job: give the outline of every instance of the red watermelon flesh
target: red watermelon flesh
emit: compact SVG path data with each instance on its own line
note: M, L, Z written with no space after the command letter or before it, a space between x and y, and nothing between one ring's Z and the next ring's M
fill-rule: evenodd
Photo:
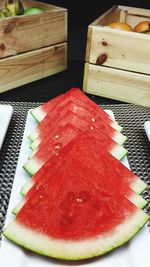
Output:
M87 110L92 113L92 112L96 113L101 113L101 117L103 113L103 118L108 118L112 119L107 113L91 100L79 89L77 88L72 88L64 94L57 97L51 100L37 108L32 111L32 114L34 114L34 110L38 110L43 112L43 116L42 119L58 105L65 105L65 100L66 102L70 100L82 106Z
M65 151L63 159L63 167L58 166L57 171L52 174L50 170L50 179L37 188L28 199L17 215L15 220L8 225L3 233L7 238L23 247L41 254L58 258L73 259L75 260L89 258L103 254L123 244L133 237L144 225L148 221L149 216L132 204L128 199L132 193L126 182L116 171L108 156L107 162L107 156L101 155L98 160L96 153L90 150L93 144L87 147L85 143L87 141L84 137L77 138L64 148ZM95 166L99 166L98 171ZM57 158L61 155L61 151ZM107 163L109 162L109 168Z
M127 152L124 148L120 146L114 141L106 135L102 133L100 133L98 129L94 128L93 132L90 128L85 132L75 127L71 124L67 124L66 126L62 127L60 126L53 130L46 139L45 141L43 140L39 146L39 151L35 152L34 156L30 158L30 159L24 166L24 167L32 176L44 163L45 162L51 162L51 158L53 154L57 155L59 151L73 139L78 135L83 136L89 137L89 138L93 137L95 141L97 151L97 153L99 148L103 147L107 147L107 150L115 156L115 157L120 158L126 154ZM30 171L30 165L32 166L36 161L36 165L38 165L34 171L31 169Z
M39 165L37 170L54 154L59 152L59 150L63 147L69 142L76 136L80 133L81 136L82 132L84 131L82 126L82 131L78 130L78 128L75 128L74 124L71 123L70 125L72 129L63 127L62 126L62 131L60 132L57 131L60 126L57 128L54 135L54 131L50 132L46 139L39 145L38 149L32 156L24 166L24 168L30 172L28 169L28 165L33 165L30 163L36 161ZM91 136L93 136L95 141L96 146L95 147L97 154L102 146L104 148L118 158L123 157L127 151L106 135L101 131L95 128L95 131L91 129L89 127L85 129L89 129L88 130L84 132L90 137ZM59 125L64 125L64 120L61 120L61 124ZM118 149L117 155L114 151L115 147L117 151ZM78 123L78 126L80 129L79 125ZM70 120L70 115L69 118ZM52 137L53 134L53 139Z
M79 161L82 150L82 146L79 153L77 148L75 155L73 150L74 159L69 157L70 160L66 162L66 168L60 169L49 180L46 188L43 186L38 188L37 192L29 199L17 216L17 220L22 224L31 229L39 231L54 238L67 239L73 240L90 238L102 233L109 231L124 220L126 216L130 216L136 208L128 201L125 196L128 196L129 189L127 185L112 166L109 170L102 156L100 161L96 161L95 164L99 166L99 171L96 171L96 167L93 169L91 165L91 156L93 157L95 153L91 153L90 148L87 154L86 163ZM101 173L100 170L100 164L101 166Z
M133 190L137 191L135 185L140 183L140 179L121 163L112 156L105 150L101 146L97 147L97 142L95 142L95 138L82 134L83 135L78 135L63 148L59 152L59 153L52 156L49 159L37 173L32 177L31 182L33 184L36 182L41 185L44 182L51 177L51 174L58 169L62 169L66 165L71 165L74 170L73 164L77 161L79 163L79 167L83 165L87 165L92 169L100 173L104 171L102 165L103 164L114 173L119 173L116 175L120 176L122 181L130 186ZM143 181L143 185L145 188L145 184ZM46 174L43 176L43 172Z
M18 214L16 218L19 222L33 230L41 232L51 237L69 240L85 239L87 238L94 237L102 232L108 233L111 229L121 223L125 217L131 215L135 208L124 196L117 192L110 191L110 187L105 188L104 190L94 185L93 179L90 183L80 175L80 178L72 174L68 177L69 179L64 181L63 177L61 175L62 181L59 180L60 174L58 173L59 177L55 177L53 181L52 180L48 189L42 188L28 200L22 209ZM125 193L128 194L126 189Z
M62 94L58 96L52 99L51 99L45 103L36 108L31 111L31 114L38 120L36 121L39 121L43 119L44 119L44 118L47 114L49 112L61 101L62 101L62 100L64 96L64 94ZM36 115L35 111L38 112L42 112L42 114L40 120L37 119L39 118L36 118ZM35 117L34 115L35 112Z
M93 114L82 107L71 101L67 101L67 103L65 103L65 100L63 100L49 113L47 115L37 126L33 132L29 137L30 139L34 139L34 135L37 137L43 137L44 139L45 133L45 129L51 129L56 124L57 120L59 120L68 112L66 111L71 111L76 114L89 123L94 126L100 128L104 130L108 127L109 129L111 128L107 126L109 125L114 128L113 126L113 122L108 117L106 118L105 119L102 112L102 116L101 113L100 113L93 115Z
M67 111L63 116L58 118L58 120L54 119L52 124L44 128L40 131L40 135L39 140L44 140L54 128L55 127L59 125L63 126L67 124L68 123L70 123L79 128L79 126L82 130L86 131L90 128L92 131L95 127L96 128L107 135L114 140L121 144L126 141L126 136L125 136L118 132L113 128L107 124L102 123L100 124L96 122L93 122L89 120L89 122L85 120L81 117L71 111Z
M79 133L83 133L89 136L93 136L96 138L100 145L104 146L109 151L117 146L119 147L119 145L112 139L106 134L102 131L94 127L95 128L89 127L87 124L85 129L82 127L80 127L80 124L74 123L74 120L71 124L71 122L64 125L63 126L58 124L58 126L54 127L49 133L45 139L42 139L37 148L38 153L40 153L40 149L45 155L47 149L47 151L48 151L56 145L60 146L58 147L60 148L64 146L64 144L68 143L70 140L74 138L75 134L74 132L76 132L76 136ZM70 131L68 133L66 132L65 134L65 130L66 130Z

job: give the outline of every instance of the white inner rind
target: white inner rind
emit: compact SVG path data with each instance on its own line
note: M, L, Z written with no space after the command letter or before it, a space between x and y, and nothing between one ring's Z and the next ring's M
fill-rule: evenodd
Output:
M37 127L35 129L28 137L33 143L35 139L36 140L37 137L38 139L40 132Z
M123 147L118 144L117 144L108 152L116 158L116 159L121 160L123 158L124 158L125 155L127 155L128 151Z
M21 193L23 196L27 194L27 193L32 187L35 183L36 182L32 179L29 180L29 181L25 183L23 187L21 189Z
M16 243L32 251L34 251L40 254L48 256L55 258L70 260L74 260L90 258L101 255L125 243L133 237L144 225L150 217L141 210L137 210L132 216L126 218L126 220L119 225L113 230L108 233L97 236L97 237L84 240L71 241L71 240L56 239L49 237L44 234L34 231L20 224L15 220L7 226L3 233L4 236Z
M30 158L32 159L28 160L26 164L23 165L25 166L23 166L26 171L32 175L33 175L41 168L44 163L45 162L39 161L41 160L37 160Z
M26 202L25 198L24 200L23 200L14 207L16 208L13 208L12 212L15 216L21 209L22 207L23 209L23 207Z
M34 151L36 150L41 142L40 138L39 137L37 138L30 144L30 148Z
M148 203L149 202L145 200L142 196L137 194L134 192L131 193L133 194L128 195L127 198L129 200L137 207L141 209L143 209Z
M118 144L123 145L127 139L127 136L124 135L119 132L115 131L114 135L111 137L112 139L118 143Z
M111 123L111 127L112 127L119 132L121 132L123 128L123 127L118 124L114 121Z
M46 115L46 112L42 110L42 107L40 106L36 108L31 111L32 116L35 118L37 118L35 119L39 122L43 120Z
M141 194L148 186L145 182L141 180L138 176L134 175L133 183L132 181L130 184L130 188L136 192L137 194Z

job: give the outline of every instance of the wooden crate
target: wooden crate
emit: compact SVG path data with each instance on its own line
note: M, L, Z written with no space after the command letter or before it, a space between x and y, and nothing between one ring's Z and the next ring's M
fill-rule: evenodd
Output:
M150 19L150 11L148 10L122 6L114 6L101 16L88 27L88 31L86 53L86 60L84 74L83 90L86 92L110 98L120 100L145 106L150 106L150 35L132 32L128 32L115 30L108 27L109 23L120 21L121 16L124 15L124 21L134 27L138 22Z
M44 12L40 14L18 16L5 18L0 20L0 89L0 93L22 85L48 76L59 72L67 68L67 11L66 9L43 3L27 0L22 1L24 9L36 6L44 8ZM2 3L0 3L0 9L2 9Z

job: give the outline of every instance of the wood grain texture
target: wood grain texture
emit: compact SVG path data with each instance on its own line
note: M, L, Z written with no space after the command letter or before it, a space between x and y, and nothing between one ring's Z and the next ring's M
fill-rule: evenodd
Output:
M3 92L31 82L48 76L59 72L65 70L67 67L67 43L62 43L64 44L60 44L40 49L34 51L21 54L20 55L0 60L0 92Z
M139 16L150 17L150 10L148 9L139 8L126 6L118 5L118 9L121 9L127 11L128 14L136 15Z
M130 32L119 31L107 28L97 27L99 26L93 26L92 33L91 48L90 52L89 62L95 64L98 57L102 54L107 54L107 61L103 64L106 66L123 69L138 72L150 74L150 35ZM107 42L107 46L103 46L103 41Z
M138 23L145 19L145 17L149 15L150 20L150 10L129 7L123 6L114 6L111 8L89 25L89 29L88 33L86 53L86 61L93 64L97 64L97 60L100 56L105 54L107 57L107 59L102 65L110 67L132 71L146 74L150 74L150 54L149 50L150 44L150 34L144 34L124 31L112 29L109 26L110 23L119 21L121 18L121 14L125 14L123 20L128 23L133 27Z
M91 51L91 47L92 35L91 37L92 33L92 29L93 29L90 25L88 28L87 37L86 52L86 61L89 61Z
M150 75L139 74L121 70L99 66L94 65L86 63L85 66L85 71L86 75L84 77L83 89L85 92L114 99L136 104L144 106L150 107Z
M112 22L118 21L120 17L120 10L118 9L118 5L117 7L116 5L112 7L100 16L93 22L89 25L92 26L101 25L105 26L111 23Z
M9 57L7 56L16 55L25 52L30 51L63 42L67 41L67 11L66 9L53 6L46 4L39 3L35 1L29 1L25 0L25 4L33 7L33 3L37 6L43 7L45 11L41 14L27 15L5 18L0 20L0 43L5 44L5 50L0 49L0 58Z

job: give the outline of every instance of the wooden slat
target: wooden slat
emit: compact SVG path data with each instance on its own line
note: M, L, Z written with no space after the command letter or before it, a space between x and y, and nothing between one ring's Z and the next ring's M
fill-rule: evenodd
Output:
M28 83L48 76L57 73L66 69L67 67L67 43L61 44L29 52L16 56L7 58L0 61L0 93L14 88Z
M129 32L119 31L102 27L93 26L92 32L91 47L90 52L89 63L95 64L98 57L102 54L107 54L107 59L103 65L112 67L117 68L129 70L138 72L150 74L150 35ZM103 46L104 40L107 45Z
M91 47L92 35L92 31L93 27L89 26L88 29L87 38L86 53L86 61L89 61L91 51Z
M119 70L100 66L96 66L91 64L85 63L85 71L86 75L84 76L83 91L93 94L123 101L130 103L132 103L150 107L150 76L148 75L139 74L126 71Z
M150 10L148 9L139 8L126 6L120 6L119 4L118 9L121 9L127 11L128 15L129 14L140 16L149 17L150 19Z
M117 20L118 20L120 12L117 7L118 6L114 6L112 7L100 16L93 22L89 25L91 26L95 26L100 24L101 25L106 25L111 22L113 22Z

